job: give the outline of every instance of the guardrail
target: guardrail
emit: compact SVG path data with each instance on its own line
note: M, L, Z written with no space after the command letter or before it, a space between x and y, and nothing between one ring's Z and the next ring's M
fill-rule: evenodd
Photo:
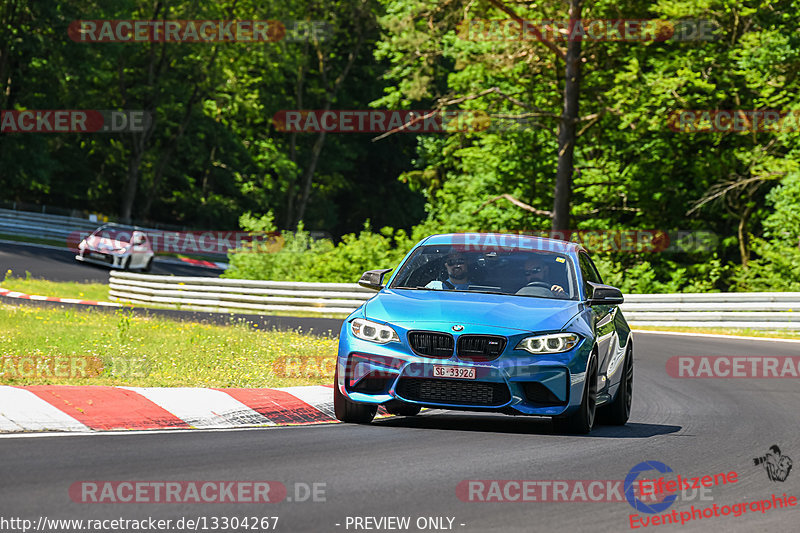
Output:
M761 292L759 293L689 293L667 294L625 294L625 302L621 307L627 321L634 326L662 326L713 327L762 329L800 329L800 293Z
M15 235L63 240L65 245L71 233L78 232L89 234L102 224L102 222L93 222L89 220L68 216L0 209L0 233Z
M71 216L28 211L22 211L10 209L0 209L0 233L12 235L60 240L66 245L69 237L74 238L78 235L82 238L91 233L105 222L93 221L88 219ZM163 229L151 228L141 228L145 231L156 232L168 230L165 225L155 225L164 227ZM178 230L179 226L169 226L170 230Z
M109 283L109 295L111 299L122 302L159 305L198 311L238 312L289 311L336 314L348 314L375 295L375 291L363 288L355 284L240 280L203 277L187 277L152 275L112 271Z
M377 293L356 284L264 281L193 277L176 277L111 271L109 295L112 299L123 302L158 305L198 311L247 312L292 311L335 314L350 313ZM800 293L777 293L627 294L621 307L629 324L636 326L660 326L719 327L765 329L800 329Z

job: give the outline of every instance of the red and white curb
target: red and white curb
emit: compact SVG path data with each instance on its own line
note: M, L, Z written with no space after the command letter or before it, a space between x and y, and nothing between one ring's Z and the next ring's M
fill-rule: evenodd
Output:
M123 305L118 303L77 299L71 298L52 297L37 295L32 295L6 289L0 287L0 295L5 297L38 301L58 302L62 303L77 304L113 307L123 307Z
M217 262L195 259L184 257L172 257L156 256L154 260L159 263L186 265L186 264L194 266L224 270L225 270L229 267L229 263L223 262Z
M187 263L191 265L224 270L228 268L229 264L224 262L214 262L210 261L179 257L178 260L183 263ZM165 261L162 260L162 262L167 262Z
M224 270L228 268L229 264L224 262L215 262L178 257L174 258L167 256L155 256L153 261L157 263L186 264L203 267L220 269ZM58 246L35 243L30 243L22 241L16 241L4 239L0 239L0 244L7 244L46 249L62 251L66 250L73 253L78 253L77 246Z
M133 387L44 385L40 386L0 386L0 433L55 431L66 432L173 429L210 429L313 424L336 421L333 411L333 389L329 386L314 386L262 389L149 388Z

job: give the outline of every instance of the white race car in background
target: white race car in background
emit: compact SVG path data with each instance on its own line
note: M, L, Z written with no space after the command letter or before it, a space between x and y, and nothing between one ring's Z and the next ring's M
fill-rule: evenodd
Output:
M96 230L80 242L78 246L79 254L75 256L75 260L110 266L108 267L125 270L132 269L140 269L146 272L150 271L155 253L147 236L143 231L114 224L106 224Z

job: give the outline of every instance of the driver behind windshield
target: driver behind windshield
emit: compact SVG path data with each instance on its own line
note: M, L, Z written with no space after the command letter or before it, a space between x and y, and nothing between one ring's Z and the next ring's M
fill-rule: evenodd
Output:
M441 290L443 289L454 290L464 290L469 289L470 284L469 279L468 266L466 256L462 253L452 253L447 255L444 263L448 274L448 279L444 281L434 280L427 284L426 288Z
M524 264L523 274L526 281L526 286L533 286L548 287L555 297L566 297L566 293L563 287L557 284L552 283L553 278L551 276L550 265L546 262L534 259L527 259Z

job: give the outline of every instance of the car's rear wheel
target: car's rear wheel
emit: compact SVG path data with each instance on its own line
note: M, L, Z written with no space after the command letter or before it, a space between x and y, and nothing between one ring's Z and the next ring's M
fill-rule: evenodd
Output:
M583 434L587 434L593 429L596 412L597 388L597 365L596 358L592 356L586 372L584 390L581 403L579 409L574 413L566 417L553 419L554 425L557 431L561 433Z
M633 351L631 345L626 353L622 376L616 397L612 403L607 406L602 407L600 411L602 422L612 425L625 425L629 418L632 401L633 387Z
M420 406L396 400L385 403L384 407L389 414L399 416L416 416L421 410Z
M351 401L340 392L338 385L338 368L335 373L334 384L334 412L337 419L343 422L351 423L368 424L372 421L377 411L377 405L359 404Z
M130 265L131 261L131 257L129 256L125 258L122 263L122 269L126 271L129 270Z

